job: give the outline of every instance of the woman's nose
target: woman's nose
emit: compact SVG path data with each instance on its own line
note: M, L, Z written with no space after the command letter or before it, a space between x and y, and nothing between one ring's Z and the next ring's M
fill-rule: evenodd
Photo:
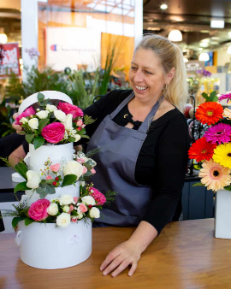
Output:
M143 81L143 74L141 70L137 70L135 74L134 79L135 82L139 82Z

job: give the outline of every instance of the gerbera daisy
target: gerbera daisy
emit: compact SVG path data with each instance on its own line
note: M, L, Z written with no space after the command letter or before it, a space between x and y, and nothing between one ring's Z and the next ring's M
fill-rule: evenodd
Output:
M216 145L211 143L208 143L205 138L206 137L203 137L199 139L194 143L192 145L188 152L189 157L190 159L194 159L198 162L205 160L209 160L212 158L214 151L214 150L216 147Z
M227 93L229 94L222 94L219 98L219 102L223 100L223 99L227 99L227 104L229 101L230 99L231 101L231 93Z
M227 124L220 123L216 125L212 127L211 127L205 132L204 136L208 142L211 141L215 145L217 141L220 145L222 143L226 143L230 141L231 130L231 126Z
M217 191L224 188L226 186L230 185L231 179L230 173L230 169L226 167L224 167L217 163L212 160L208 160L210 161L206 161L202 164L202 168L199 173L199 177L201 177L201 183L205 185L208 189L210 189L214 191Z
M227 108L225 108L223 113L223 117L225 117L229 119L230 121L231 119L231 110Z
M198 120L203 124L207 124L209 125L214 124L222 118L223 109L221 105L215 102L206 102L202 104L197 108L196 113L195 115L197 120Z
M231 143L227 143L225 144L221 144L217 146L214 150L213 160L221 165L225 167L231 168Z

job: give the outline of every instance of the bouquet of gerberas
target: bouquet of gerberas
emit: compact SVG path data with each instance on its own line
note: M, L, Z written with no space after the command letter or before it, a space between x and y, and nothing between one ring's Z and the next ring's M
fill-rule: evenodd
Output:
M210 125L202 138L198 139L195 143L193 143L188 153L190 159L195 159L200 166L199 177L201 177L201 184L214 191L225 189L231 191L231 125L231 110L227 108L223 109L222 105L216 102L226 99L228 102L231 98L231 94L227 94L223 95L218 98L214 92L209 95L202 94L206 101L197 108L195 116L197 120L204 124Z
M26 135L25 137L28 143L33 143L35 150L41 146L45 143L56 144L63 144L67 143L76 142L83 138L88 138L87 134L86 136L85 126L93 122L93 120L88 116L83 116L83 111L78 107L69 103L61 102L56 106L52 104L50 100L45 98L45 97L42 93L38 93L37 97L39 106L36 111L32 106L28 108L16 118L15 124L20 125L23 129L22 133Z

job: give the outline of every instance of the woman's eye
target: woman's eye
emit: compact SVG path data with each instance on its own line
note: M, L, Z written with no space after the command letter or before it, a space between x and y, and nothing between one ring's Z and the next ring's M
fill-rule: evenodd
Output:
M132 70L136 70L138 68L134 67L131 67Z
M153 74L150 72L145 70L145 73L149 74Z

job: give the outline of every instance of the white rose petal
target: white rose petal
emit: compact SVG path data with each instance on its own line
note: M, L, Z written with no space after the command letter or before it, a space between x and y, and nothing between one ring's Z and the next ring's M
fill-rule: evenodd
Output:
M73 196L72 196L68 194L66 194L62 195L59 199L60 205L69 205L74 202Z
M48 110L49 112L53 112L58 109L57 108L57 107L53 105L47 104L46 106L46 110Z
M76 134L74 135L75 139L75 142L78 142L81 138L82 137L78 134Z
M62 123L65 127L65 129L70 131L70 130L74 129L73 128L72 124L73 118L72 114L68 114L66 117L65 121L62 122Z
M21 123L24 124L28 122L28 119L24 117L23 116L20 120Z
M56 224L60 227L64 228L68 226L70 224L71 218L70 214L66 213L62 213L57 217L56 222Z
M49 111L43 110L40 111L35 114L41 119L43 119L47 118L47 117L49 113Z
M92 206L96 204L95 199L92 197L90 196L86 196L82 198L82 203L84 203L86 205L92 205Z
M62 206L63 211L67 213L70 211L70 206L66 205L63 207Z
M65 122L66 118L66 115L63 111L59 110L55 110L54 113L55 116L59 121L64 122Z
M51 203L49 207L47 209L47 213L52 216L56 216L58 212L58 205L55 203Z
M83 172L83 168L81 164L76 161L68 161L65 166L63 170L64 176L69 174L73 174L77 176L77 180L78 180L80 176L81 176Z
M79 212L78 211L77 219L82 219L83 217L83 213Z
M28 125L33 129L38 129L39 123L39 122L37 118L33 118L28 121Z
M93 207L90 211L89 213L91 218L99 218L100 216L100 210L97 208Z
M27 181L26 186L29 188L35 189L38 188L41 181L41 179L38 173L32 170L28 170L26 173Z

